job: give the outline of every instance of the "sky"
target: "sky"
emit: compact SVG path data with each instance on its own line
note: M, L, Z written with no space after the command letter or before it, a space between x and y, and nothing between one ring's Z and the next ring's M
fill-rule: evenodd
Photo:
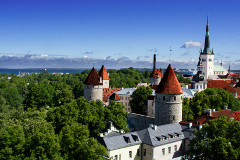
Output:
M180 68L177 64L182 63L181 67L186 68L196 68L200 48L203 48L207 18L209 16L210 45L213 49L215 54L215 63L218 64L222 60L225 67L231 65L233 69L240 69L240 1L236 0L139 0L0 0L0 56L11 56L24 57L28 55L39 58L51 58L82 59L92 61L106 61L127 60L122 64L128 66L133 62L152 61L153 53L157 54L157 61L161 64L173 63L175 68ZM108 66L114 68L114 62ZM148 66L140 65L139 67L150 67Z

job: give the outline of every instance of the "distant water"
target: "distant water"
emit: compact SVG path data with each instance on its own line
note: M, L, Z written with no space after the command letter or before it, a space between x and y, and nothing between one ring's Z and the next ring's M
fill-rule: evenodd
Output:
M45 69L36 68L24 69L8 69L0 68L0 73L7 73L12 74L19 75L19 71L20 73L21 74L25 74L40 73L44 71ZM74 69L58 68L46 68L46 70L50 73L58 73L56 74L63 73L75 73L79 72L79 73L83 71L84 70L86 70L82 68L80 69Z

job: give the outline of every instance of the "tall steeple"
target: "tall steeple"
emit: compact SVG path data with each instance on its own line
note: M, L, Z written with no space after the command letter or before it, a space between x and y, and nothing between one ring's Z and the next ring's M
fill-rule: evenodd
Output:
M207 18L206 33L205 38L204 49L202 53L203 54L213 54L213 52L211 52L210 47L209 32L209 27L208 20L208 16Z

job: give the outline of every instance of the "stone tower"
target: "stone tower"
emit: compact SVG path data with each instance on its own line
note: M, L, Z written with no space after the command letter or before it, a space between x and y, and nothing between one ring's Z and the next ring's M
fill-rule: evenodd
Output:
M155 124L158 125L168 124L182 121L182 96L183 92L181 87L172 68L170 64L169 65L160 83L157 88L155 98Z
M109 77L107 72L104 66L103 64L99 72L99 77L103 78L102 79L103 84L103 88L109 88Z
M162 73L160 69L160 71L156 69L156 54L154 54L153 63L153 70L149 78L149 85L154 86L154 85L158 85L160 82L162 77Z
M201 49L200 53L200 57L202 64L202 74L204 75L204 79L206 80L208 79L210 75L214 75L214 56L213 49L211 52L210 47L209 32L208 17L207 19L206 32L205 39L204 48L203 52Z
M103 92L103 85L101 77L100 78L97 72L94 67L93 67L91 71L86 79L84 83L84 98L88 99L89 100L101 100L102 102Z

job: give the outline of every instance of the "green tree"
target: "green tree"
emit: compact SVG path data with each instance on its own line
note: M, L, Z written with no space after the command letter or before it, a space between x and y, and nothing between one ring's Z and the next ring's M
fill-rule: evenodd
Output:
M190 107L189 100L188 98L183 98L182 105L183 106L182 111L183 121L189 121L193 120L194 116L193 117L193 112Z
M63 127L60 133L60 140L62 156L66 159L72 160L73 159L96 160L104 160L103 155L106 155L106 151L105 147L104 147L95 140L93 138L89 138L89 134L88 127L84 125L82 125L76 122L71 123L73 124L69 124Z
M23 159L24 157L24 151L25 139L23 129L19 124L10 123L7 125L0 125L0 159Z
M133 92L133 94L131 96L132 99L130 100L130 104L132 111L132 112L140 114L145 114L147 113L143 110L146 108L147 104L147 97L152 94L152 89L150 87L140 86Z
M220 117L220 118L210 121L209 124L204 125L202 129L199 131L195 133L195 137L190 141L189 148L185 157L187 159L202 159L209 160L216 159L220 160L231 159L236 159L236 160L240 158L240 122L236 120L224 117Z
M194 117L197 117L201 115L204 111L204 109L214 109L219 110L224 109L224 106L228 106L228 108L234 111L239 110L240 110L240 101L234 97L233 97L231 93L223 89L213 88L208 88L203 91L199 92L198 91L192 99L190 103L190 107L192 110L194 114Z

